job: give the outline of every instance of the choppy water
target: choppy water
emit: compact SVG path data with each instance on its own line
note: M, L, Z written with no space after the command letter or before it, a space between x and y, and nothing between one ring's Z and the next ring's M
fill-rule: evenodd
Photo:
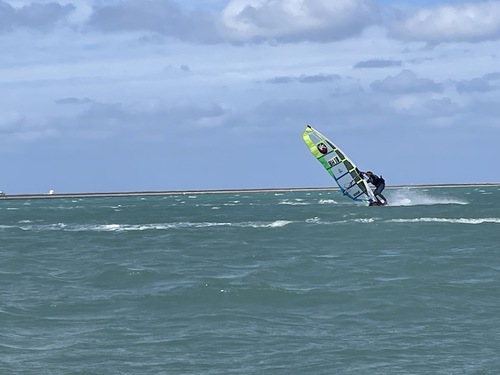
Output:
M466 374L497 374L500 368L500 188L493 186L386 190L391 207L366 207L349 202L336 191L186 195L155 197L125 197L0 201L0 374Z

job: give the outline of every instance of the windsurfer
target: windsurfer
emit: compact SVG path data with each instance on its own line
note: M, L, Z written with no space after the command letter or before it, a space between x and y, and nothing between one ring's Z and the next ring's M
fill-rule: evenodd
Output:
M384 205L388 203L387 199L385 197L382 193L382 192L385 188L385 181L383 177L381 175L380 177L370 171L366 171L368 172L362 172L359 174L364 175L367 177L367 182L375 186L374 194L376 199L379 204L383 204ZM383 201L380 200L381 197Z

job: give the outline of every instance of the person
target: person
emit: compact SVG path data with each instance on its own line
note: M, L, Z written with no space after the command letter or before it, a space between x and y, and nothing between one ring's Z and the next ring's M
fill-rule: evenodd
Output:
M370 171L366 171L368 172L362 172L359 174L364 175L367 177L367 182L375 186L374 194L376 198L378 203L383 204L387 204L388 202L384 195L383 196L382 192L385 188L385 181L383 177L381 175L380 177ZM381 197L383 200L382 202L380 199Z

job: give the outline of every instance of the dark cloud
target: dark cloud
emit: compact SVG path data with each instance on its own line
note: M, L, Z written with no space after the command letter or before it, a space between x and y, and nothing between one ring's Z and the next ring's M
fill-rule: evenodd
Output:
M340 80L340 76L333 74L319 74L315 75L302 75L298 77L298 81L302 83L318 83L335 81Z
M496 72L492 72L494 73L489 73L479 78L474 78L470 80L464 80L456 82L457 91L461 94L472 92L488 92L500 89L500 73Z
M435 99L430 99L425 102L424 109L422 112L422 115L427 115L428 118L443 117L451 117L455 115L461 111L461 109L456 102L451 99L447 97Z
M57 100L56 101L57 104L86 104L93 103L94 101L88 98L81 98L83 99L72 97L67 97L69 98L64 98Z
M4 31L12 29L16 27L22 27L43 30L47 30L51 28L60 21L65 19L71 12L75 10L74 6L70 4L65 5L61 5L57 3L50 3L44 4L34 3L16 9L6 2L0 1L0 31Z
M0 1L0 30L7 30L9 29L16 24L16 12L14 8L9 4L2 1Z
M500 81L500 72L491 72L493 73L489 73L485 75L484 74L484 79L491 81Z
M196 125L208 119L220 118L226 115L228 111L220 105L215 103L204 103L190 104L170 105L152 110L130 110L125 106L119 103L103 103L93 102L89 108L80 114L79 118L86 124L92 124L99 127L109 127L112 129L120 129L124 127L132 129L142 129L146 126L162 127L166 123L185 124Z
M185 132L194 128L200 129L217 126L231 112L217 103L210 102L175 104L171 103L151 108L142 108L138 105L132 106L121 103L111 103L99 102L92 99L65 98L56 101L60 104L90 104L81 110L76 111L72 114L50 118L45 125L37 130L37 139L55 138L73 142L85 142L89 140L95 140L100 142L117 141L133 142L138 141L152 143L171 140L174 133ZM0 117L0 133L5 132L14 125L25 119L11 116L4 126ZM28 125L21 128L17 127L17 130L27 134L33 132Z
M215 28L215 23L212 15L200 12L190 13L185 13L178 7L168 0L152 0L148 1L138 0L127 0L116 4L95 6L93 14L88 22L90 26L100 30L109 32L130 30L149 31L190 41L205 42L212 42L217 39Z
M402 65L402 61L398 60L373 59L370 60L362 61L354 65L355 70L356 69L363 68L382 68L400 66Z
M267 80L266 83L275 84L287 84L292 83L296 81L296 77L288 76L278 76L280 77L275 77Z
M496 89L488 81L483 78L473 78L475 79L459 81L456 85L457 91L461 94L471 92L488 92Z
M105 31L144 30L156 31L163 34L175 34L186 29L183 25L183 16L178 8L175 7L167 1L142 1L131 0L109 5L100 5L96 6L90 19L89 24Z
M404 70L395 76L390 76L382 80L375 81L371 84L371 88L375 91L377 91L395 94L399 94L421 92L443 92L443 85L436 83L430 79L420 78L413 72L409 70Z
M330 82L340 80L340 76L333 74L325 74L307 75L303 74L299 76L281 76L272 78L266 81L266 83L275 84L287 84L296 82L301 83L319 83Z

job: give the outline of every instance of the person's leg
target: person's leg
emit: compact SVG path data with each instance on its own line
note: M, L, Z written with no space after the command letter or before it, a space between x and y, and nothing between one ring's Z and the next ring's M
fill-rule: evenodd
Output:
M382 193L382 192L385 188L385 183L382 183L375 189L374 194L376 197L380 197L385 201L381 203L386 203L387 201L387 200L383 194Z
M377 186L374 192L375 195L381 195L382 192L385 188L385 183L381 183L381 184Z
M387 203L388 202L384 195L380 194L377 194L379 195L377 196L382 198L384 202L382 203Z

